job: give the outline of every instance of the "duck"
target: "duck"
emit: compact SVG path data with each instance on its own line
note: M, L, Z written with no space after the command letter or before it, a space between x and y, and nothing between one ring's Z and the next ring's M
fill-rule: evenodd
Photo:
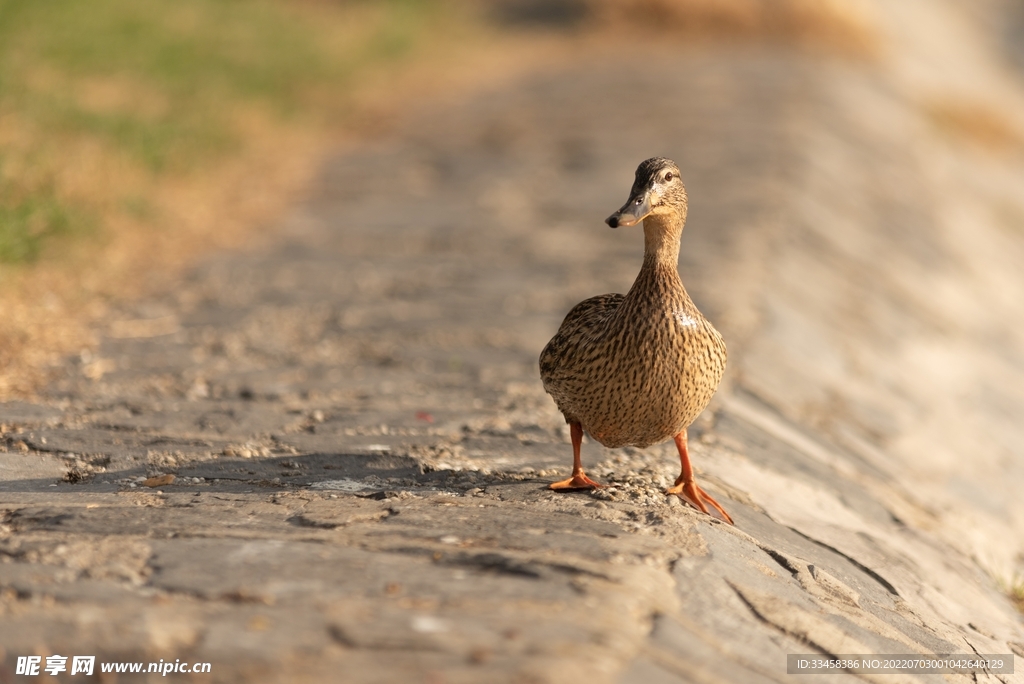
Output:
M674 485L666 490L708 515L734 525L726 510L696 483L688 451L687 429L710 402L723 377L728 360L724 338L698 310L682 284L677 263L689 200L677 164L668 158L654 157L639 164L627 203L605 220L612 229L643 224L645 250L640 271L626 295L613 293L590 297L572 308L539 357L541 381L569 425L573 454L572 476L548 486L556 492L590 490L604 486L585 475L581 462L581 446L584 433L608 448L629 446L643 448L674 439L682 467Z

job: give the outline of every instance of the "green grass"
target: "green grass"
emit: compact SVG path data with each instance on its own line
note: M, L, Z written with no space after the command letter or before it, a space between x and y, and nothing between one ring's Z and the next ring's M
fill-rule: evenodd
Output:
M35 260L39 255L45 240L54 237L68 234L74 224L84 230L89 224L88 216L76 216L74 211L57 200L51 192L38 192L20 201L6 199L0 187L0 262L29 262Z
M1009 596L1020 612L1024 613L1024 577L1017 577L1009 584L1008 591Z
M996 576L995 581L1000 590L1006 594L1013 604L1020 612L1024 613L1024 575L1015 574L1009 579L1005 576Z
M61 156L66 146L87 142L147 174L158 177L202 171L210 163L236 152L246 144L238 125L238 113L249 107L284 122L343 121L351 104L348 97L352 84L370 69L411 56L426 37L445 22L447 6L443 0L390 0L329 3L307 0L0 0L0 262L26 262L40 257L48 240L78 233L78 225L99 214L94 207L110 198L75 197L62 189ZM16 132L4 138L5 118Z

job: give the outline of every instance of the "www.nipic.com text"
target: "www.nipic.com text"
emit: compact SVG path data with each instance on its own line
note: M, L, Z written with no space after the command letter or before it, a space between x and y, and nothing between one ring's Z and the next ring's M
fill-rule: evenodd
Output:
M54 655L44 658L40 656L21 656L17 658L15 675L36 676L44 673L53 676L61 673L94 675L96 656L66 656ZM100 662L99 673L152 673L164 676L173 673L211 673L211 663L195 663L181 662L179 658L173 662L161 660L157 662Z

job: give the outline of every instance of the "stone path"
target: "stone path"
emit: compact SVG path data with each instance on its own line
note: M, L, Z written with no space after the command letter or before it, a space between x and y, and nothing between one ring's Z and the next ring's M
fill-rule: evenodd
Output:
M672 51L666 48L581 60L447 106L434 105L388 140L340 152L270 248L212 256L173 291L120 312L95 353L75 360L41 403L0 405L0 643L10 682L18 655L97 655L101 661L210 661L213 672L188 681L505 682L784 682L791 653L1015 653L1024 659L1024 625L997 583L1021 563L1024 467L1017 443L1021 382L1024 343L1005 318L1024 300L1008 296L967 315L932 300L1024 289L1015 268L1024 250L1019 237L977 219L967 247L945 208L984 215L994 202L1014 212L1016 167L974 161L998 182L946 197L962 172L934 166L955 158L875 64L813 59L772 49ZM729 528L661 494L679 468L670 444L642 451L583 445L589 474L611 485L594 493L555 495L545 487L572 462L566 427L539 385L536 356L571 304L596 293L626 290L640 265L641 235L600 222L625 199L637 162L658 153L678 160L692 200L679 268L691 294L731 345L727 384L690 433L699 478L737 521ZM1024 681L1021 674L860 676L870 681ZM950 413L972 428L973 466L961 474L962 442L945 440ZM151 487L143 480L170 474L174 481ZM850 681L840 672L807 681Z

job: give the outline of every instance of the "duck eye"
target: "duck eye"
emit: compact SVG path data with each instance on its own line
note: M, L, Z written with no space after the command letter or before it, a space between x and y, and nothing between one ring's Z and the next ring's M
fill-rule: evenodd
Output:
M674 176L671 172L669 172L665 174L664 178L664 182L668 182L672 180Z

